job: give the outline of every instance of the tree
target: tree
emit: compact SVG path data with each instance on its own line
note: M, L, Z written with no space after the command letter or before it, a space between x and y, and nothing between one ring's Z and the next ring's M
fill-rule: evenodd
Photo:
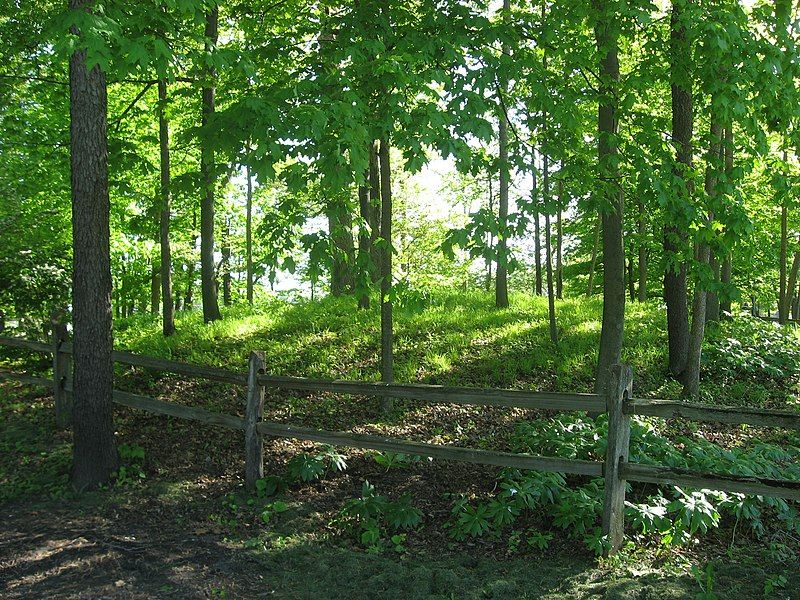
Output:
M165 336L173 335L175 329L172 284L172 265L170 241L170 168L169 133L168 119L166 114L167 102L167 82L161 78L158 83L159 107L159 136L160 158L160 187L159 191L160 199L160 249L162 313L162 329Z
M105 74L97 63L89 68L86 49L79 47L71 56L69 70L70 100L70 141L72 176L73 277L73 364L73 463L71 480L74 490L81 491L96 487L107 482L119 463L114 438L112 393L113 387L110 240L110 206L108 172L107 125L107 95ZM89 12L91 3L86 0L71 0L69 9Z
M214 159L214 151L210 143L206 141L201 146L201 176L203 187L203 195L201 201L201 228L200 232L201 252L201 287L204 321L209 322L221 319L215 280L214 245L215 195L216 177ZM214 80L216 76L215 69L209 66L206 73L206 80L202 89L202 124L205 128L214 114L215 106L215 89ZM215 4L207 12L205 18L205 53L209 55L215 50L218 38L219 7Z
M676 162L674 171L678 182L678 195L687 205L694 190L690 171L693 167L692 145L693 125L693 115L691 67L691 45L686 32L686 6L692 0L675 0L672 5L671 21L670 48L672 111L672 140L676 147ZM680 207L666 214L667 222L664 229L664 249L666 260L664 279L664 296L667 308L669 356L669 370L676 377L681 375L686 367L689 339L687 267L682 256L686 245L686 229Z
M508 118L504 95L507 91L507 84L504 80L498 91L498 109L499 181L498 210L497 267L495 281L495 303L497 308L505 308L509 306L508 289L508 230L509 192L508 122ZM503 0L503 19L508 19L510 11L510 0ZM506 56L510 51L505 44L502 51Z
M618 52L619 32L615 12L600 4L598 21L595 25L595 36L600 64L600 98L598 112L598 174L597 191L601 212L603 259L603 315L595 390L601 394L606 388L612 367L620 362L624 333L625 295L625 259L623 241L624 195L619 178L617 136L618 132L617 101L617 91L620 74Z

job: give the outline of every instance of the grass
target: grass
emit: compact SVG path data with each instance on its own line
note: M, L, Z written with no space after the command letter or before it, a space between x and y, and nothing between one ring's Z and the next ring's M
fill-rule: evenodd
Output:
M444 527L452 503L443 494L466 497L475 507L495 496L498 470L421 462L391 470L379 465L369 452L347 451L348 470L310 483L292 483L282 497L290 508L265 524L241 497L232 511L229 498L241 494L241 440L225 431L123 409L117 412L118 442L145 448L145 482L77 499L65 491L70 449L69 435L55 430L48 396L30 394L24 386L1 384L0 418L5 430L0 442L0 506L19 507L22 501L60 507L72 517L91 514L113 525L118 510L129 511L134 522L159 531L209 530L222 550L253 560L264 585L284 597L583 598L599 595L611 598L690 598L703 589L689 569L712 564L718 597L763 597L767 582L782 572L789 577L775 597L800 587L797 535L786 534L770 506L760 506L767 529L759 536L726 515L721 528L697 539L703 543L670 550L659 545L658 536L636 536L637 544L613 562L596 563L580 541L551 524L545 509L498 533L454 543ZM488 294L433 296L426 305L396 310L396 377L398 381L575 392L591 392L602 308L598 300L574 299L557 303L561 338L558 350L549 343L546 300L516 294L509 309L496 311ZM140 353L245 371L250 350L264 351L268 370L273 374L375 380L378 375L378 310L358 311L350 297L320 301L225 308L223 321L204 326L198 313L179 315L176 336L164 339L157 321L147 314L116 322L115 345ZM478 447L595 454L600 450L592 421L550 420L516 411L402 403L386 417L375 399L341 398L330 394L270 393L267 403L269 419L329 429L345 429ZM701 398L708 402L784 409L797 407L800 345L792 329L783 334L772 325L748 320L711 327L705 354ZM411 493L424 514L422 528L409 532L404 551L372 554L330 525L343 503L357 495L365 478L390 497ZM641 425L660 453L682 461L676 440L694 447L697 461L716 456L716 446L746 458L762 456L761 441L781 445L789 475L797 472L798 435L787 432L646 420ZM658 302L627 305L625 360L634 366L636 395L676 399L681 385L665 376L666 340L663 311ZM120 367L117 384L123 388L231 413L241 412L243 392L228 386ZM270 439L267 449L267 472L281 474L292 457L316 451L311 444ZM514 532L532 526L556 535L548 550L515 549ZM203 594L249 595L224 576ZM642 486L630 497L644 503L655 488ZM566 484L577 492L587 488L578 478ZM19 352L6 354L19 368ZM28 367L46 368L46 362L33 362Z

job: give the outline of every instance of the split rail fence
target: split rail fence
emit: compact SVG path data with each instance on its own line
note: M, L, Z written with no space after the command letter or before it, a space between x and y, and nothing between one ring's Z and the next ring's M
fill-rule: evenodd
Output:
M632 397L632 371L628 365L615 365L606 395L543 393L515 390L314 379L267 375L263 353L251 352L247 374L116 351L113 362L247 387L247 399L244 418L115 390L112 397L116 404L155 413L245 431L245 484L251 490L263 475L263 440L265 436L291 438L347 447L395 452L477 464L599 477L604 477L605 489L602 526L612 552L622 547L626 481L673 485L800 500L800 481L780 480L709 473L629 462L630 418L636 415L794 429L800 429L800 413L774 410L747 409ZM320 430L272 422L264 420L265 388L330 392L339 394L412 399L425 402L507 407L565 412L608 413L607 453L603 462L537 456L433 444L372 435ZM55 325L52 344L17 338L0 337L0 346L8 346L53 355L53 378L49 379L0 370L0 378L53 388L56 420L60 427L69 426L70 412L72 347L64 325Z

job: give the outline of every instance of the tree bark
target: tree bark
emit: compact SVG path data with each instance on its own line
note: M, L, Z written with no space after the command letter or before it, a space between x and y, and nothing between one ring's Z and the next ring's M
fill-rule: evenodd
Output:
M352 267L354 256L354 243L352 233L352 216L347 206L339 200L333 200L327 214L329 231L334 249L331 274L331 295L340 296L353 289L354 285Z
M620 76L618 53L618 32L617 15L601 4L600 9L601 15L595 27L595 38L600 57L600 72L601 82L598 115L598 163L602 201L596 204L609 207L601 212L603 247L603 315L595 389L599 394L604 392L610 378L612 367L620 362L624 333L625 295L625 260L623 238L624 199L617 162L618 148L616 138L618 132L617 101L616 89Z
M719 321L720 303L718 294L712 290L707 291L706 310L706 323ZM721 275L721 264L712 251L709 254L709 264L714 275L714 279L715 283L720 281Z
M73 242L73 328L73 460L71 483L75 491L84 491L106 483L119 464L114 437L112 393L113 386L111 293L112 281L110 262L110 208L108 174L107 125L107 92L105 75L98 65L88 70L86 50L78 49L72 55L69 63L71 180ZM89 11L90 2L86 0L70 0L70 9Z
M201 204L201 285L204 322L209 322L221 319L215 282L214 245L215 197L215 185L216 181L213 149L204 141L201 150L201 160L200 169L204 192ZM208 67L206 74L207 80L202 89L202 126L206 127L215 110L215 85L216 73L214 67ZM218 24L219 10L215 4L205 15L205 50L208 55L214 50L218 39Z
M151 285L150 296L150 314L155 315L159 314L160 302L160 289L161 285L160 276L160 266L157 262L153 261L151 265L151 276L150 281Z
M539 200L537 186L537 179L535 159L532 168L532 188L531 192L532 196L534 228L534 249L535 271L535 293L540 297L543 293L543 282L541 258L541 232L540 221Z
M488 182L488 206L490 214L494 216L494 200L493 187L492 183L493 181L491 172L489 173L487 178ZM487 275L485 285L487 292L491 290L492 280L493 262L490 256L487 256L486 261ZM492 231L488 231L488 247L492 248L494 243L494 239Z
M170 206L171 202L170 179L169 125L166 112L167 98L167 83L163 79L158 82L159 108L159 136L160 158L160 217L159 221L160 229L161 286L162 306L162 331L164 336L171 336L175 331L172 280L172 271L170 237Z
M393 306L391 297L392 283L392 204L391 171L388 137L383 137L380 141L379 152L381 195L381 236L382 240L381 253L381 381L389 383L393 382ZM383 398L383 410L390 410L392 406L392 398Z
M595 226L589 273L587 287L587 296L593 295L594 291L594 281L599 250L602 218L598 215Z
M629 256L627 259L627 278L628 292L631 302L636 301L635 280L634 274L634 270L633 257Z
M787 284L788 254L788 209L786 196L784 195L781 206L780 231L779 282L778 315L778 322L781 324L786 324L788 320L788 298L790 294ZM787 160L787 152L784 148L783 158L785 164Z
M722 261L720 280L724 287L724 294L720 302L720 313L723 318L729 317L731 312L731 304L730 295L727 289L731 285L732 265L732 251L728 250ZM734 162L733 152L734 150L734 142L732 124L726 128L724 136L725 140L724 148L725 170L727 180L730 182L732 178Z
M551 341L554 346L558 347L558 333L556 319L552 251L551 228L551 223L550 212L552 203L550 197L549 174L549 158L547 154L543 155L543 163L542 193L545 217L545 251L548 305L549 331ZM547 128L546 125L547 113L544 114L543 132L546 137Z
M499 181L498 216L498 223L499 233L497 243L497 265L495 283L495 302L497 308L505 308L509 306L508 289L508 234L507 229L509 204L509 177L507 120L503 95L507 90L507 83L503 81L498 98L498 107ZM503 0L503 13L505 19L510 14L510 0ZM508 52L508 48L504 46L504 53Z
M225 306L230 306L232 302L232 288L231 265L230 230L230 222L226 219L222 234L221 255L221 266L223 294L223 302Z
M683 6L688 0L674 0L672 8L671 21L670 54L672 109L672 138L676 146L676 176L685 181L685 193L691 197L693 190L689 174L693 163L692 137L693 129L693 107L690 68L691 45L687 37L683 18ZM682 255L687 243L686 228L675 224L676 215L667 214L668 223L664 229L664 247L666 264L664 278L664 298L666 302L669 351L669 371L678 378L686 369L689 346L687 267Z
M253 263L252 240L252 214L253 194L252 177L249 165L246 165L246 179L247 183L246 200L246 264L246 298L249 305L253 306L254 296L254 276Z
M562 255L563 247L563 237L562 212L565 205L565 201L563 179L559 179L558 184L559 195L558 204L556 224L557 235L556 240L556 296L559 300L563 298L563 259Z
M638 256L638 302L645 302L647 299L647 283L648 261L647 245L645 241L647 233L646 221L644 217L644 208L643 203L640 199L638 205L639 216L637 224L639 237Z
M364 175L365 180L364 185L358 186L358 192L360 215L363 224L360 228L359 233L358 262L360 269L358 276L359 278L359 287L364 289L359 296L358 304L359 308L364 310L369 309L370 303L370 296L367 288L372 280L372 275L373 267L371 263L371 234L369 223L371 210L370 201L369 178L369 168Z
M694 296L692 306L692 319L686 368L683 375L683 396L693 398L698 397L699 391L700 371L702 348L702 344L704 337L706 316L707 291L703 286L702 282L698 279L695 283ZM718 173L722 171L724 164L721 153L721 127L716 115L712 113L711 118L711 144L709 149L705 180L705 191L712 204L717 192ZM706 243L700 240L697 251L697 260L701 269L708 264L710 255L710 246ZM713 214L709 213L709 220L713 219Z
M368 222L370 230L370 247L372 262L372 280L373 284L377 284L381 277L380 273L381 255L377 242L381 232L381 185L378 155L375 142L370 143L369 156L369 188L370 210Z

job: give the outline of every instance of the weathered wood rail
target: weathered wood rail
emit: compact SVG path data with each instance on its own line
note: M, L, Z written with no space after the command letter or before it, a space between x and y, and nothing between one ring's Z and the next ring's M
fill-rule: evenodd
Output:
M263 354L251 352L248 373L237 373L217 368L190 364L114 350L114 362L247 387L247 399L244 417L219 413L117 390L112 393L116 404L157 414L191 420L245 432L245 484L251 490L264 475L263 438L267 436L299 439L339 446L395 452L477 464L554 472L604 478L603 533L607 535L612 553L621 547L623 539L625 488L628 481L780 497L800 501L800 482L708 473L628 462L631 415L638 415L800 430L800 412L748 409L661 400L632 398L632 372L627 365L614 366L606 395L541 393L531 391L317 379L266 375ZM328 431L264 421L264 401L266 388L300 390L350 395L402 398L431 403L448 403L555 411L607 412L609 420L607 451L604 462L546 457L435 444L348 432ZM0 345L53 355L53 379L0 370L0 378L53 388L57 423L68 426L72 388L70 373L72 348L63 329L56 324L51 344L16 338L0 337Z

